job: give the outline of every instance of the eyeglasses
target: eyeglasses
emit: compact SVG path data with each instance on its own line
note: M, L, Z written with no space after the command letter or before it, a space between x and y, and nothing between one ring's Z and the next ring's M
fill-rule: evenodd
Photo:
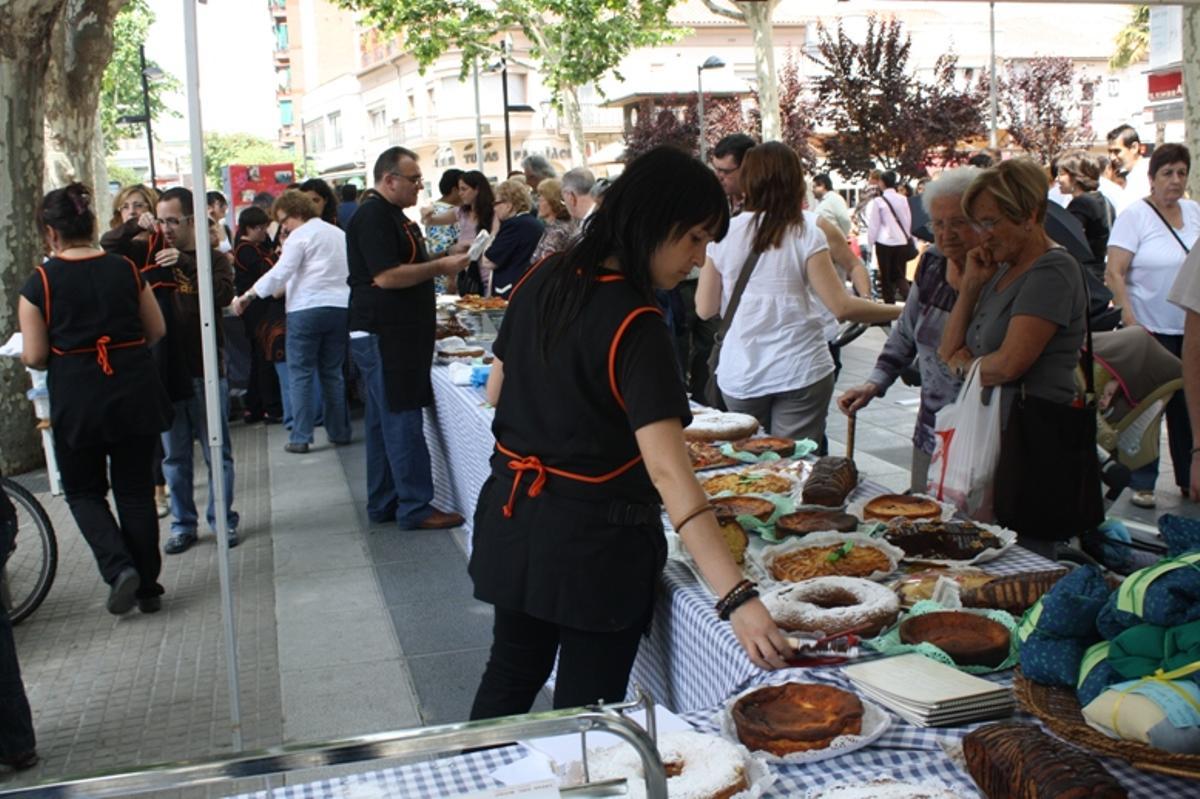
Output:
M120 210L145 210L149 207L146 202L134 200L125 202L120 208Z
M972 220L971 225L974 230L979 233L990 232L999 224L1004 220L997 218L993 218L989 219Z
M163 218L157 219L156 221L159 225L172 228L176 228L191 221L195 217L188 215L181 219L173 217Z
M410 182L415 186L419 186L423 185L423 177L419 172L415 175L411 176L396 172L389 172L388 174L395 177L403 179Z

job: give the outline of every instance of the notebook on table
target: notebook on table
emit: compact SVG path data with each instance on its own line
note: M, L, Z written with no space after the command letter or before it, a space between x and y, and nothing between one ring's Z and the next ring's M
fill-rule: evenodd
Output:
M969 674L915 653L858 663L844 668L845 674L862 693L914 724L921 727L955 725L1010 715L1015 705L1011 689Z

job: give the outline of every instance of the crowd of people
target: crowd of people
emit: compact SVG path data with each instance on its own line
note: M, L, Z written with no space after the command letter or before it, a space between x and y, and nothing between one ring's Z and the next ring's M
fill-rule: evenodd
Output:
M239 212L235 231L225 228L226 199L208 194L208 241L195 238L196 203L190 190L127 186L115 198L108 230L96 239L100 211L89 188L75 183L46 194L38 213L49 254L20 291L25 364L48 372L56 453L68 504L109 588L108 611L154 613L163 606L156 499L172 516L163 552L177 556L196 544L200 521L193 497L193 442L207 440L199 292L242 319L215 319L218 347L228 324L242 324L252 352L244 419L288 424L287 453L306 454L320 425L332 446L353 440L347 389L355 383L363 403L369 519L403 529L445 529L463 524L462 515L433 505L433 478L421 414L431 403L436 291L494 294L511 300L494 349L486 394L495 408L496 451L476 505L470 570L477 598L495 606L494 641L471 718L526 712L558 659L555 706L622 699L666 554L660 516L664 506L751 660L763 668L781 667L787 645L730 556L682 444L692 398L754 415L769 435L824 441L839 361L834 339L838 321L893 325L868 381L835 399L842 412L855 414L908 372L920 375L921 399L913 441L911 489L926 490L936 419L972 369L999 394L1006 442L1041 419L1040 435L1021 440L1028 474L996 477L1016 506L1044 506L1034 494L1074 478L1096 448L1074 434L1087 408L1077 376L1090 322L1089 285L1104 279L1125 326L1141 326L1174 355L1200 355L1199 205L1183 196L1191 156L1183 145L1161 144L1146 158L1131 127L1112 132L1108 163L1084 151L1067 153L1048 169L1028 158L982 153L909 189L894 171L875 172L863 201L851 207L826 173L807 178L791 148L736 133L713 147L711 166L672 148L658 148L632 161L611 185L579 167L560 175L538 155L495 186L479 171L446 170L437 181L437 199L410 216L427 181L415 152L395 146L378 155L365 193L312 179ZM1190 373L1190 403L1178 395L1166 410L1176 485L1196 496L1194 423L1200 422L1200 378ZM239 541L226 379L221 371L224 507L205 511L210 529L223 512L231 546ZM1079 516L1052 531L1019 514L1001 518L1031 547L1081 529ZM1077 225L1086 257L1078 259L1050 233L1060 210ZM1135 502L1153 505L1157 462L1135 475ZM33 748L0 735L2 762L16 762ZM198 285L196 252L211 251L212 285ZM28 716L28 706L0 695L0 705Z

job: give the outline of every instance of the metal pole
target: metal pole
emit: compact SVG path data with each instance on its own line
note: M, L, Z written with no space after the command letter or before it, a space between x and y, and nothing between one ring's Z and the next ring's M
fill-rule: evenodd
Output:
M502 91L504 107L504 118L505 140L506 158L507 170L504 176L505 180L512 171L512 158L508 87L507 76L507 49L506 45L502 44L502 58L501 62L502 66L501 74L502 82Z
M995 2L989 2L990 34L989 83L990 121L989 143L992 148L998 147L998 115L996 73L995 26Z
M706 144L706 126L702 82L703 66L697 68L698 102L699 132L699 157L702 162L706 162L707 147Z
M206 417L212 478L210 486L215 507L219 574L227 668L233 748L238 752L243 750L240 716L240 703L234 608L231 588L225 490L223 475L223 426L222 409L215 323L217 312L212 291L212 263L206 215L202 211L194 214L198 292L200 303L201 336L205 389ZM193 183L193 194L202 209L206 190L204 168L203 135L199 89L199 67L196 6L194 0L183 0L188 110Z
M156 174L153 143L152 124L148 87L148 80L146 74L146 62L144 45L139 45L142 91L148 151L149 167L151 187L156 189Z
M481 106L479 68L478 57L476 56L473 62L473 75L475 110L476 122L475 137L476 155L477 157L476 166L479 171L483 173L484 165L483 157Z

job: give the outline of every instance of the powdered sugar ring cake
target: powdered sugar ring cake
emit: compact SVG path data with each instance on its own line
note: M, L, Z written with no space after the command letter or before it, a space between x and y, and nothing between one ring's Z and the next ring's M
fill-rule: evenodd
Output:
M793 632L832 634L859 629L863 635L874 635L895 621L899 611L899 599L892 590L876 582L859 578L839 576L827 576L808 579L767 593L762 600L773 620L783 629Z
M841 783L823 788L810 789L804 799L961 799L960 795L951 790L938 780L918 783L900 782L888 777L884 777L868 782L849 784Z
M712 412L695 415L692 422L684 431L685 438L690 440L707 441L733 441L751 437L759 428L759 422L754 416L740 413Z
M746 757L740 747L719 737L684 731L659 734L658 748L668 776L668 792L671 799L728 799L749 788ZM642 760L632 746L622 744L588 753L589 774L592 781L620 778L628 779L628 797L639 799L646 795Z

